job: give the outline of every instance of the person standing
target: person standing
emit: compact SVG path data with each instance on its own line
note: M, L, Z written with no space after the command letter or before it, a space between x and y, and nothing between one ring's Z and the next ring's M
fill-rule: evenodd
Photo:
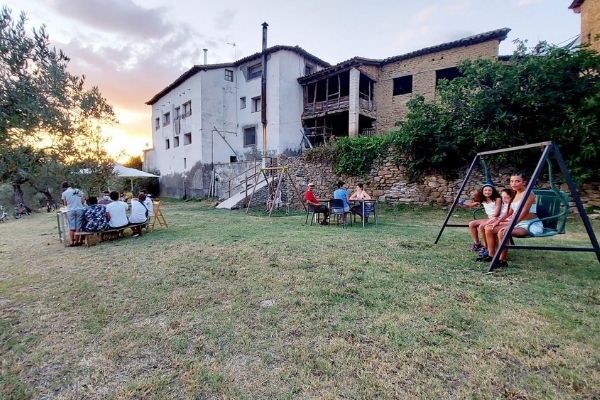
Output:
M81 240L75 240L75 232L80 231L84 212L84 205L83 192L79 189L73 188L66 180L62 184L63 192L61 196L63 203L67 208L67 217L69 228L70 247L81 245Z

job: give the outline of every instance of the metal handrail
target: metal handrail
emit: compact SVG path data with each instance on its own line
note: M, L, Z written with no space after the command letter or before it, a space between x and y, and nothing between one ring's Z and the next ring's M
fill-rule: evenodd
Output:
M243 185L247 185L249 179L255 179L260 171L261 170L257 167L262 163L255 161L253 166L247 169L241 173L232 178L227 181L228 191L228 198L231 197L231 193L235 191L235 190ZM232 187L232 182L237 180L244 175L244 179L237 184ZM274 158L269 157L270 165L273 165ZM253 173L249 176L248 173L253 170Z

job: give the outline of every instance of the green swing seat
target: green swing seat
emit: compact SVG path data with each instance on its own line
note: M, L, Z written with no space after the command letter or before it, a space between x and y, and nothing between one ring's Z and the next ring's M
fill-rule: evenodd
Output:
M554 189L534 189L533 192L536 197L537 216L542 222L544 226L544 231L536 235L531 235L528 237L546 237L558 234L564 234L569 210L568 196L567 193Z

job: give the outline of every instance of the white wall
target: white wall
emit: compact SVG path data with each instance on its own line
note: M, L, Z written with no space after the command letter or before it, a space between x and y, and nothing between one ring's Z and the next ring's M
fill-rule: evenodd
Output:
M202 106L200 98L201 90L201 79L200 74L195 74L163 97L153 105L152 114L153 141L157 165L162 175L185 172L196 162L201 160L202 143L201 139L201 122ZM175 126L175 107L180 107L183 115L183 104L191 100L192 115L180 120L179 146L174 148ZM171 121L169 125L163 126L162 121L165 112L171 112ZM192 133L192 144L184 145L184 133ZM160 128L155 130L154 126L156 117L160 118ZM170 148L166 149L166 139L170 140Z
M205 164L229 162L234 153L218 134L212 132L215 126L224 136L226 140L234 149L239 161L251 159L255 153L262 154L262 136L261 111L252 112L252 98L261 96L261 77L247 80L244 74L248 66L261 62L259 58L235 68L231 67L200 71L169 92L152 106L152 125L155 162L163 176L189 171L198 161ZM302 86L296 80L304 74L306 61L302 56L290 51L282 50L268 55L267 99L268 147L270 154L275 155L289 149L296 150L300 147L301 135L301 119L303 100ZM192 115L181 120L181 128L179 138L179 147L174 147L174 109L191 99L192 104ZM243 147L243 130L248 127L256 127L256 146ZM171 123L163 128L162 124L163 114L168 111L171 113ZM234 73L234 82L225 80L225 69L232 69ZM192 133L192 144L183 145L185 133ZM156 117L160 118L161 125L158 130L153 129ZM246 97L246 108L240 109L240 97ZM166 138L170 139L171 149L164 148Z

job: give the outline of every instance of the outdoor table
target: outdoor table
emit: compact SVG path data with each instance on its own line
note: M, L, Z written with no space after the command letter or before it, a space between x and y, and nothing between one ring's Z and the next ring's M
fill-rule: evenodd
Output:
M375 220L375 225L377 225L377 215L375 211L375 207L377 200L373 199L366 200L362 200L355 199L349 201L354 205L361 205L362 209L361 218L362 216L362 223L363 229L365 226L365 204L371 204L372 206L373 215Z
M69 230L68 226L67 211L63 209L57 211L56 215L57 219L58 234L60 242L66 247L69 245L69 238L68 234Z

